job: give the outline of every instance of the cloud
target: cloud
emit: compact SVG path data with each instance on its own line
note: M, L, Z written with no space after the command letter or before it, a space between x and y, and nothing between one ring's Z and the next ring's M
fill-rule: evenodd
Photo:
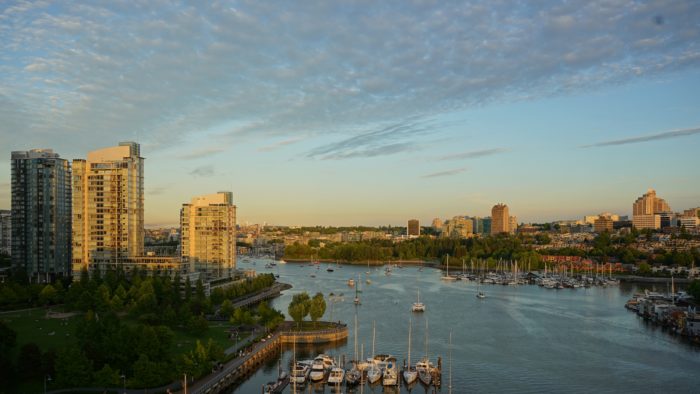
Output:
M215 172L214 167L213 165L206 165L198 167L197 167L190 172L189 174L196 177L208 177L213 176Z
M180 156L181 159L189 160L203 158L219 153L223 152L227 149L219 147L214 148L206 148L202 149Z
M481 150L464 152L442 156L437 160L443 161L450 160L467 159L471 159L495 155L503 153L508 152L508 149L502 148L493 148Z
M622 145L644 142L676 138L690 136L700 134L700 128L691 128L687 129L681 129L668 131L655 134L645 135L635 137L631 137L617 140L606 141L580 146L583 148L600 147Z
M420 177L422 178L432 178L448 176L456 175L464 172L468 169L466 168L458 168L454 169L448 170L427 174Z
M310 150L307 154L308 158L333 159L342 159L362 157L372 157L410 151L418 149L415 139L429 134L437 128L441 127L431 120L412 117L399 122L378 125L374 128L352 137L346 138L340 141L323 145Z
M442 131L441 127L428 128L419 136L397 130L373 136L370 131L411 119L430 119L447 112L503 102L567 94L700 65L700 3L695 1L620 3L604 1L570 2L514 7L508 2L456 2L330 3L323 2L281 3L219 1L191 6L183 2L136 2L127 8L121 2L96 2L85 0L67 3L8 1L0 10L0 138L7 141L19 134L54 146L86 151L112 140L117 132L156 148L183 145L218 130L230 146L246 134L254 143L274 139L289 141L304 135L323 141L338 140L308 153L310 158L370 157L383 151L389 154L419 146L419 139ZM195 152L188 159L216 152ZM655 15L663 15L664 24L655 23Z
M166 192L169 188L169 186L156 186L154 187L149 187L146 189L146 193L150 195L160 195Z
M294 138L281 141L268 145L261 147L260 146L257 150L260 152L268 152L276 150L284 147L290 145L297 143L303 140L305 138L301 137L299 138Z

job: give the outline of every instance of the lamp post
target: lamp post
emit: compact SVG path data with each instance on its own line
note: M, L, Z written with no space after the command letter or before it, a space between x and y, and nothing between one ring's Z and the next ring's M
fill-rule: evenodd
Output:
M123 381L123 393L126 394L126 387L125 385L126 377L123 373L120 377Z
M46 394L47 390L47 381L51 382L51 376L47 374L46 374L44 378L44 394Z

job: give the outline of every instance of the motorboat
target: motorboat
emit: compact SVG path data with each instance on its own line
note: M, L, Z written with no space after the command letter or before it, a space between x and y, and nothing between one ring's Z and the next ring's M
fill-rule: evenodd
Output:
M276 382L269 382L264 386L263 393L266 394L275 394L282 393L285 387L289 384L290 380L289 375L285 372L281 372Z
M317 356L313 361L309 378L315 382L319 382L325 379L332 368L335 367L335 363L331 357L322 354Z
M426 308L424 303L420 302L420 292L418 289L418 292L417 301L412 304L412 312L424 312Z
M433 366L428 360L424 358L416 364L415 368L418 374L419 380L424 384L429 386L432 382L432 372Z
M345 376L345 370L337 366L332 368L329 375L327 380L328 384L333 385L339 385L343 383Z
M290 380L292 384L302 385L305 384L309 376L312 361L301 362L301 361L295 364L291 372Z

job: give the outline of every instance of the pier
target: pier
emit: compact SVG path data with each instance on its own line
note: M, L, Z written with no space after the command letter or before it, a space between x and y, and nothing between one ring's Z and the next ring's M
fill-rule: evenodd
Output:
M217 371L199 380L185 390L179 391L177 393L202 394L214 394L222 392L241 379L254 373L265 360L281 351L282 345L294 342L298 344L315 344L328 343L347 339L348 335L347 325L340 323L336 323L334 328L315 331L307 331L301 332L293 331L294 322L284 322L277 331L261 341L253 345L251 349L242 356L228 362Z

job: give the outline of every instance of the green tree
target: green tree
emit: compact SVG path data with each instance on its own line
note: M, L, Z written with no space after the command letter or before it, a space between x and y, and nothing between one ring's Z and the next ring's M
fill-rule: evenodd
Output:
M299 323L309 314L311 305L311 300L307 292L302 292L294 295L290 304L288 308L288 312L295 322Z
M42 372L40 367L42 363L42 355L38 346L34 343L27 343L21 347L17 362L17 370L21 379L29 379L40 376Z
M13 377L13 370L14 370L10 356L12 351L16 345L16 341L17 333L5 324L4 322L0 321L0 387L6 387L10 385Z
M41 291L39 295L39 302L43 305L49 305L54 303L56 299L57 293L56 289L50 284L47 284Z
M692 281L688 287L688 294L692 296L695 300L696 302L700 301L700 280L697 279Z
M229 318L232 314L234 310L233 306L230 300L226 299L221 305L220 309L219 314L223 317Z
M102 369L94 373L93 380L95 385L102 387L113 387L117 386L121 383L120 374L119 370L112 369L109 364L105 364Z
M325 314L326 308L326 303L324 297L322 293L318 292L311 300L309 312L311 320L315 323Z
M648 263L644 262L643 262L639 264L638 269L638 273L641 275L649 275L651 272L651 267Z
M59 386L67 388L78 387L88 387L91 381L92 375L92 365L90 361L83 352L75 347L68 347L59 351L55 363L56 381Z

